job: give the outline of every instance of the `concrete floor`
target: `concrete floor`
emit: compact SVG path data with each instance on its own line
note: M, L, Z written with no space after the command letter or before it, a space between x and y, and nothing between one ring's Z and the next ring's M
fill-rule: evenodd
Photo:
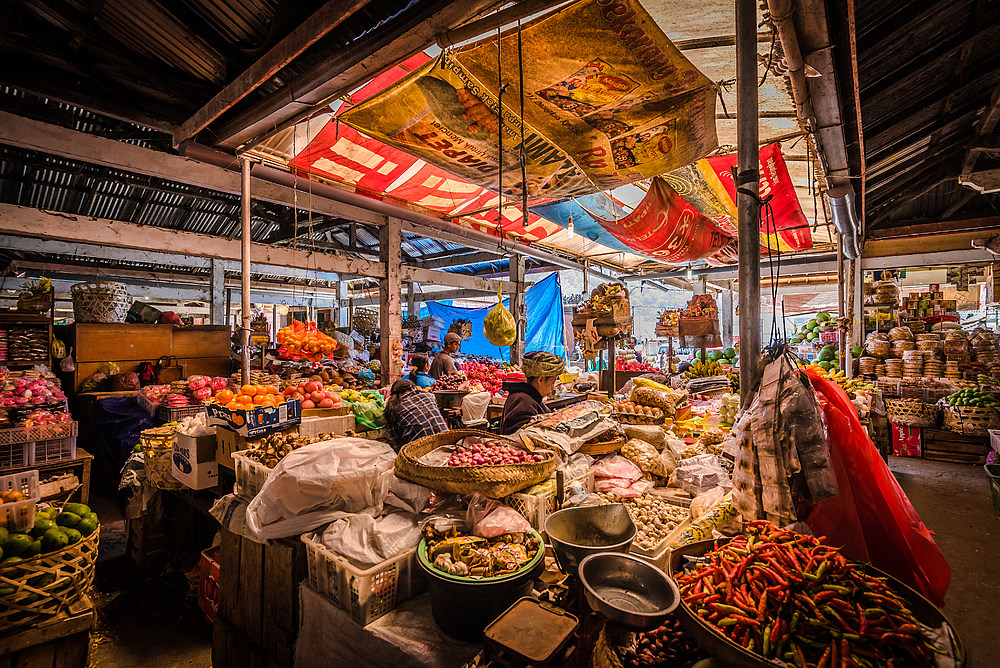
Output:
M952 578L945 602L945 613L956 627L965 643L973 665L983 667L1000 665L1000 637L997 633L997 606L1000 596L1000 519L994 515L989 491L982 466L936 462L918 459L890 457L890 467L925 524L935 535L935 539L951 566Z
M944 609L965 642L974 664L979 667L997 665L1000 651L995 614L1000 595L1000 520L993 512L983 467L903 458L890 458L890 467L952 566L952 580ZM139 574L124 553L124 523L118 510L113 504L96 500L92 503L104 522L96 590L100 614L91 654L93 668L170 667L208 668L211 664L211 628L198 609L193 589L184 573Z

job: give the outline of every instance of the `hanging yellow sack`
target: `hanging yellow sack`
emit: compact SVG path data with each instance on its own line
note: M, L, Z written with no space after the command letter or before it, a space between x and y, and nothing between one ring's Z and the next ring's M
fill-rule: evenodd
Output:
M502 293L498 290L498 304L489 312L484 321L484 335L491 344L501 347L511 345L516 339L516 323L511 313L502 304Z

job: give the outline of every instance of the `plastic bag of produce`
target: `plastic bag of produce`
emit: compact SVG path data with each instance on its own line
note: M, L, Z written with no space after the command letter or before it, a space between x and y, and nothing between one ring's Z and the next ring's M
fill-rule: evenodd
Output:
M389 445L375 441L353 438L341 438L316 443L291 451L274 468L258 494L248 505L246 523L251 533L259 539L272 539L301 534L340 517L339 512L376 514L381 512L392 479L395 454Z
M653 487L653 482L646 480L631 481L619 478L602 478L597 481L595 487L598 492L602 492L625 498L636 498L642 496Z
M663 467L659 452L650 444L639 439L633 438L626 442L620 450L621 455L633 462L638 466L641 471L659 476L663 476L667 475Z
M676 485L695 496L699 495L717 487L731 488L732 484L728 475L718 462L714 455L702 455L684 460L671 476Z
M372 400L373 401L356 402L351 405L357 424L365 428L371 430L381 429L385 427L384 408L380 402Z
M502 304L502 294L498 293L498 303L485 318L483 328L484 334L489 342L494 345L500 347L512 345L516 337L516 323L511 313Z
M839 491L838 495L815 505L806 520L815 535L826 535L826 543L843 547L843 555L859 561L869 562L916 589L938 606L942 606L951 577L950 566L860 423L855 409L839 386L807 371L818 394L830 435L831 457Z
M632 402L645 406L657 407L662 409L667 416L673 416L680 405L686 403L687 399L686 393L679 392L667 389L660 389L648 387L637 387L631 394L630 398Z
M642 470L634 463L628 459L619 455L613 455L601 459L592 467L596 478L617 478L632 481L636 481L642 478Z
M658 425L623 425L625 435L629 438L639 439L648 443L658 450L662 450L666 443L666 432Z
M532 528L529 522L516 511L496 500L474 493L470 498L466 518L466 525L473 527L473 534L485 538L491 538L508 533L530 533Z

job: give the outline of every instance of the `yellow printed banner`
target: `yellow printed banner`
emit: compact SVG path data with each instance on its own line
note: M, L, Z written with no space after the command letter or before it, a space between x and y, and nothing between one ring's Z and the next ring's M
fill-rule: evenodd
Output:
M502 165L504 194L520 198L522 186L519 160L522 138L520 79L524 81L523 143L527 161L527 190L531 199L574 196L597 192L662 174L697 160L715 148L715 86L684 57L636 0L581 0L522 28L523 60L519 58L517 30L509 31L499 39L493 38L439 56L384 91L342 114L339 119L355 128L480 186L496 190ZM499 150L501 125L498 110L503 81L503 160Z

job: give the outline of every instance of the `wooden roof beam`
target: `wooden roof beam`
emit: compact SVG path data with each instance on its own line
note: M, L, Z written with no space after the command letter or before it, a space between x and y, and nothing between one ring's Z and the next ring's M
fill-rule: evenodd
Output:
M991 97L985 113L980 118L975 131L975 137L972 144L964 159L961 170L960 181L969 180L980 155L984 146L998 146L998 139L991 137L1000 119L1000 86L997 86Z
M175 147L194 136L247 95L266 82L293 60L346 19L365 6L370 0L330 0L264 55L229 83L206 104L177 128L172 138Z

